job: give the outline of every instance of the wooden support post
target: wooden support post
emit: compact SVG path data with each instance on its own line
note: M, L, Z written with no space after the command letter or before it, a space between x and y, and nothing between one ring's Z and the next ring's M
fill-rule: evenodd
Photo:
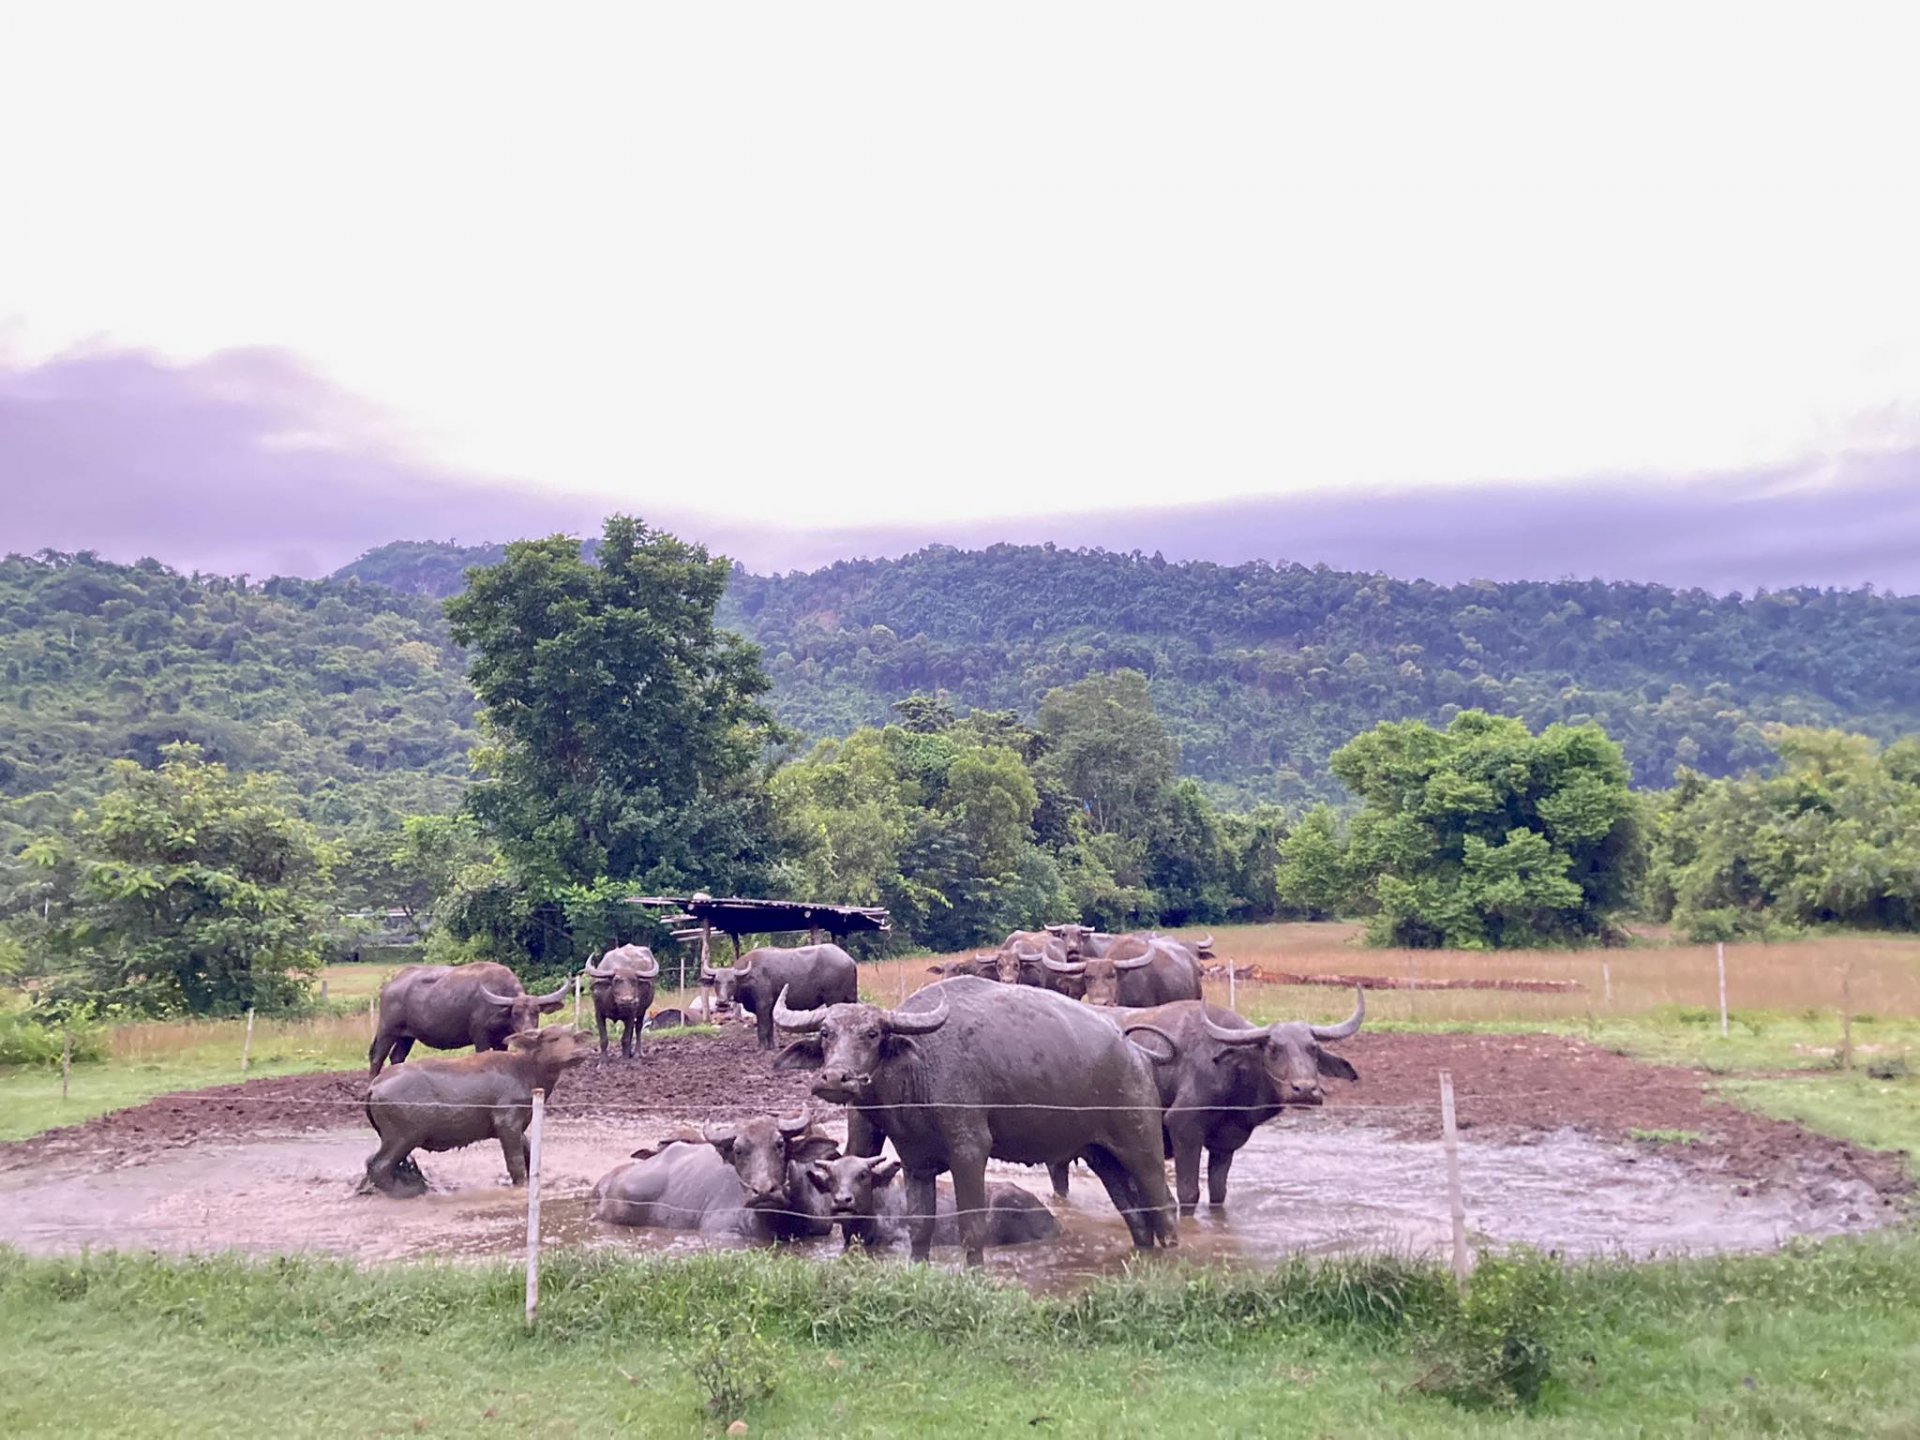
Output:
M62 1086L62 1097L63 1103L68 1099L71 1061L71 1030L63 1030L63 1043L61 1064Z
M899 979L899 1003L903 1006L907 996L907 961L896 962Z
M369 997L368 1006L370 1039L378 1036L378 996Z
M1237 1011L1237 982L1236 967L1233 961L1229 958L1227 962L1227 970L1229 985L1229 1002L1228 1009Z
M320 984L320 1000L323 1005L327 1003L329 998L329 983L327 978L323 977Z
M1459 1161L1454 1095L1451 1072L1439 1071L1444 1146L1452 1240L1452 1267L1458 1289L1464 1294L1467 1288L1470 1269L1470 1259L1466 1234L1463 1193Z
M1612 1002L1612 994L1610 968L1610 962L1602 960L1602 973L1605 1003L1610 1007Z
M820 933L818 925L809 927L809 936L810 944L817 945L820 943Z
M1729 1038L1729 1031L1724 942L1716 942L1716 953L1721 1039Z
M1409 1019L1417 1022L1417 1001L1418 981L1417 958L1413 953L1409 951L1408 958L1409 984L1408 988L1409 998Z
M249 1007L246 1018L246 1022L241 1068L243 1074L247 1073L250 1067L250 1053L254 1027L255 1012L253 1007Z
M1851 991L1852 961L1850 961L1843 972L1842 983L1842 1035L1841 1062L1843 1070L1852 1071L1853 1065L1852 1018Z
M581 1026L582 995L582 976L577 972L574 977L574 1007L573 1025L577 1029Z
M525 1323L529 1332L536 1327L539 1292L540 1204L541 1144L545 1089L537 1088L533 1090L531 1117L526 1139L527 1169L527 1236L526 1261Z

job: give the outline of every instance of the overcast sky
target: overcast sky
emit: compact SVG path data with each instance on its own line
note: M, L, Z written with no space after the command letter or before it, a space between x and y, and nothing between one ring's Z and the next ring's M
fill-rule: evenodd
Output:
M1605 485L1598 476L1811 489L1920 444L1920 209L1911 150L1920 130L1920 6L1753 6L902 4L548 7L404 4L99 6L10 6L0 47L0 363L14 407L0 479L39 491L40 515L145 489L156 512L209 493L191 451L101 458L146 447L134 413L114 446L120 391L87 392L86 446L54 446L46 417L20 418L57 381L167 369L205 401L254 403L270 370L279 407L218 491L289 484L286 455L328 458L398 501L416 480L574 522L608 507L827 535L873 526L978 538L1104 512L1289 495L1318 502L1386 490ZM0 544L75 543L64 530L0 509ZM292 533L282 553L335 554Z

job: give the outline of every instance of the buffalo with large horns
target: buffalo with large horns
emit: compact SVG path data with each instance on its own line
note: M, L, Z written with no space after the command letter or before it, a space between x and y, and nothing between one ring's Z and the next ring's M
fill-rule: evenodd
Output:
M540 1014L557 1012L564 1005L570 986L566 983L546 995L527 995L513 972L505 966L487 961L454 966L420 965L404 967L387 980L380 993L377 1030L369 1051L369 1075L377 1076L385 1063L402 1064L416 1042L438 1049L456 1049L471 1045L476 1052L504 1050L509 1035L538 1028Z
M848 1107L848 1154L873 1157L891 1140L907 1178L907 1209L913 1257L925 1261L933 1238L936 1177L950 1170L968 1265L983 1263L989 1207L985 1171L988 1159L1054 1166L1083 1158L1099 1176L1139 1248L1177 1244L1174 1209L1164 1170L1159 1094L1140 1042L1094 1012L1051 992L1027 986L1005 987L971 977L957 977L926 986L893 1011L854 1002L796 1011L785 995L774 1004L775 1023L804 1036L783 1050L774 1068L819 1070L814 1095Z
M750 951L731 968L702 967L701 984L711 986L715 1002L736 1004L754 1014L760 1049L774 1049L774 1003L783 991L790 990L795 1004L808 1008L855 1001L859 992L856 962L839 945L824 943L791 948L761 947Z
M1076 994L1092 1005L1144 1008L1202 997L1198 951L1182 942L1155 936L1124 936L1111 941L1103 954L1074 961L1047 957L1043 963L1065 994Z
M622 1056L632 1058L638 1053L647 1012L652 1005L660 965L648 947L630 944L612 949L596 960L589 961L584 972L591 984L601 1054L605 1056L609 1047L608 1027L611 1020L620 1023Z

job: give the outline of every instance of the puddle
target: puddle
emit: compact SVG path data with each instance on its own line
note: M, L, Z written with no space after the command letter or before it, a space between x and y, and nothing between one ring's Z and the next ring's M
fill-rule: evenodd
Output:
M108 1171L79 1156L0 1174L0 1240L34 1253L70 1253L89 1248L278 1253L313 1250L363 1261L519 1255L525 1243L525 1193L508 1188L497 1145L419 1158L436 1191L411 1201L355 1193L373 1137L363 1129L206 1144ZM1788 1239L1870 1229L1883 1210L1869 1186L1853 1181L1779 1184L1742 1196L1732 1182L1657 1153L1561 1131L1524 1145L1472 1140L1461 1147L1468 1224L1478 1243L1525 1243L1575 1254L1637 1255L1772 1249ZM1443 1254L1449 1238L1440 1145L1394 1139L1379 1130L1305 1120L1263 1126L1236 1159L1229 1212L1182 1222L1180 1260L1260 1265L1287 1253L1382 1249ZM633 1150L637 1136L624 1127L582 1121L553 1123L544 1145L542 1218L546 1244L679 1254L728 1242L686 1234L603 1225L587 1217L585 1200L594 1181ZM1065 1230L1055 1243L989 1251L989 1267L1044 1290L1119 1271L1132 1254L1125 1230L1090 1171L1075 1167L1072 1197L1057 1209ZM1047 1195L1044 1170L995 1165L990 1173ZM824 1257L839 1253L838 1237L799 1248Z

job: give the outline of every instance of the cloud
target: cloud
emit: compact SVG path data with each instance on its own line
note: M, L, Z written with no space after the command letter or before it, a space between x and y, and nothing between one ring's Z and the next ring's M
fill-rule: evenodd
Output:
M281 350L237 349L179 365L141 351L91 349L32 366L0 367L0 549L91 549L120 560L150 555L185 569L319 575L390 539L455 538L467 542L596 529L610 502L447 467L422 458L390 416L330 383ZM903 553L930 543L1042 542L1163 553L1169 560L1285 560L1443 581L1599 576L1728 590L1816 583L1920 592L1920 447L1901 448L1896 434L1887 446L1754 471L1664 481L1639 475L1551 485L1510 483L1365 494L1329 492L1191 506L916 526L791 530L692 505L651 484L611 503L766 571L813 567L841 558Z

